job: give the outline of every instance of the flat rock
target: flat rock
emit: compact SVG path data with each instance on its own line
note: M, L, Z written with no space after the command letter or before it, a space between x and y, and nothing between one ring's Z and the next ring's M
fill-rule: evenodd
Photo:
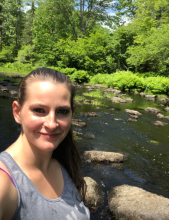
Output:
M112 100L110 101L115 102L120 102L121 98L118 97L114 97L110 99Z
M166 116L163 118L169 120L169 116Z
M145 94L145 97L148 98L155 98L155 95L151 95Z
M129 114L130 117L137 119L140 117L136 115Z
M160 121L156 121L153 123L155 126L159 126L160 127L165 125L165 123Z
M158 100L165 103L169 100L168 98L160 98L159 96Z
M114 120L119 121L123 120L121 119L123 118L114 118Z
M134 110L126 109L125 108L125 112L129 114L140 116L143 115L139 112Z
M14 90L10 90L9 93L12 95L18 95L18 92Z
M130 98L126 98L126 101L129 102L133 102L133 99Z
M158 113L157 116L157 118L161 119L165 118L163 117L165 116L160 113Z
M74 134L78 136L83 134L82 133L77 131L73 131L73 135Z
M90 209L94 209L95 210L99 208L102 204L103 202L104 196L103 192L99 186L96 181L89 177L84 177L85 183L86 181L87 188L86 195L86 199L85 201L87 205Z
M127 121L130 122L136 122L137 120L133 118L128 118Z
M94 139L95 137L95 135L91 133L87 133L83 135L88 139Z
M111 111L112 111L116 110L113 108L108 109Z
M1 90L4 94L5 93L9 92L8 88L3 86L0 86L0 92Z
M120 99L120 101L119 99L120 103L127 103L127 100L125 99Z
M88 117L96 117L100 116L100 115L94 112L89 112L85 113L80 113L81 116Z
M108 205L109 209L113 214L115 218L115 219L132 220L169 220L169 199L166 198L152 193L144 190L138 187L126 185L120 185L122 186L117 186L108 191Z
M109 152L99 151L85 151L83 155L86 161L86 162L91 163L91 162L102 163L118 163L123 162L124 158L124 155L120 153Z
M145 110L146 113L158 114L160 111L160 110L155 108L147 107Z
M155 99L153 98L149 98L146 100L151 101L155 101Z
M86 123L81 121L78 120L80 119L72 119L72 124L77 126L80 127L86 127Z
M167 107L163 109L166 111L169 111L169 107Z
M142 97L145 96L145 95L142 91L140 94Z

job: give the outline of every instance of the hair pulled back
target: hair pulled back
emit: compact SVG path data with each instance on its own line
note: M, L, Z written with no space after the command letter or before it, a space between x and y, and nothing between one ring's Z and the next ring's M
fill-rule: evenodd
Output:
M81 159L78 151L74 142L73 137L72 128L70 128L69 132L65 138L53 152L52 157L56 159L66 169L82 197L82 200L85 201L86 185L85 181L81 175ZM58 84L66 84L70 92L71 96L71 101L70 99L72 112L73 112L74 99L75 93L75 89L71 82L71 80L64 74L60 72L53 69L45 68L39 68L35 70L34 70L22 79L18 86L19 87L18 100L17 100L21 108L26 100L27 96L28 96L27 91L28 86L31 86L31 82L38 81L47 81Z

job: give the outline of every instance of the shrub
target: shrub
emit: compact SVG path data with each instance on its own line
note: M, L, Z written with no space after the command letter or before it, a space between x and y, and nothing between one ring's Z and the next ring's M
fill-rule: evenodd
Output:
M72 75L69 75L70 79L78 83L87 83L88 82L90 77L86 71L82 70L77 70L79 71L75 71Z

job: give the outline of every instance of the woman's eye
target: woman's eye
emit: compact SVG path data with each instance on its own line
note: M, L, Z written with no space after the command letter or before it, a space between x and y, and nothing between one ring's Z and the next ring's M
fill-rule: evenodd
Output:
M40 108L34 108L33 111L37 113L44 113L46 112L42 109Z
M56 113L63 114L67 114L69 111L65 109L61 109Z

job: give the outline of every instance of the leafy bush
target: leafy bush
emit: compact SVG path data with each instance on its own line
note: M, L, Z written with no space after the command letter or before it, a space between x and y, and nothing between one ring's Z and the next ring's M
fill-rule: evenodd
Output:
M75 68L66 68L62 69L59 70L57 69L59 71L63 73L68 76L73 74L73 73L77 71L77 69Z
M24 45L18 53L18 57L16 59L19 63L23 63L27 62L32 61L33 52L34 48L34 44L33 46L29 45Z
M135 74L131 72L122 71L111 74L98 74L90 78L90 84L101 84L118 89L122 90L123 91L131 91L135 90L148 92L146 91L148 91L152 93L153 94L169 94L169 78L165 77L158 76L156 77L138 77L138 74Z
M0 51L0 62L10 62L14 60L14 50L13 52L14 48L13 46L3 46L2 51Z
M80 71L76 71L71 75L69 75L70 79L78 83L87 83L88 82L90 77L87 72L83 70L78 70Z

